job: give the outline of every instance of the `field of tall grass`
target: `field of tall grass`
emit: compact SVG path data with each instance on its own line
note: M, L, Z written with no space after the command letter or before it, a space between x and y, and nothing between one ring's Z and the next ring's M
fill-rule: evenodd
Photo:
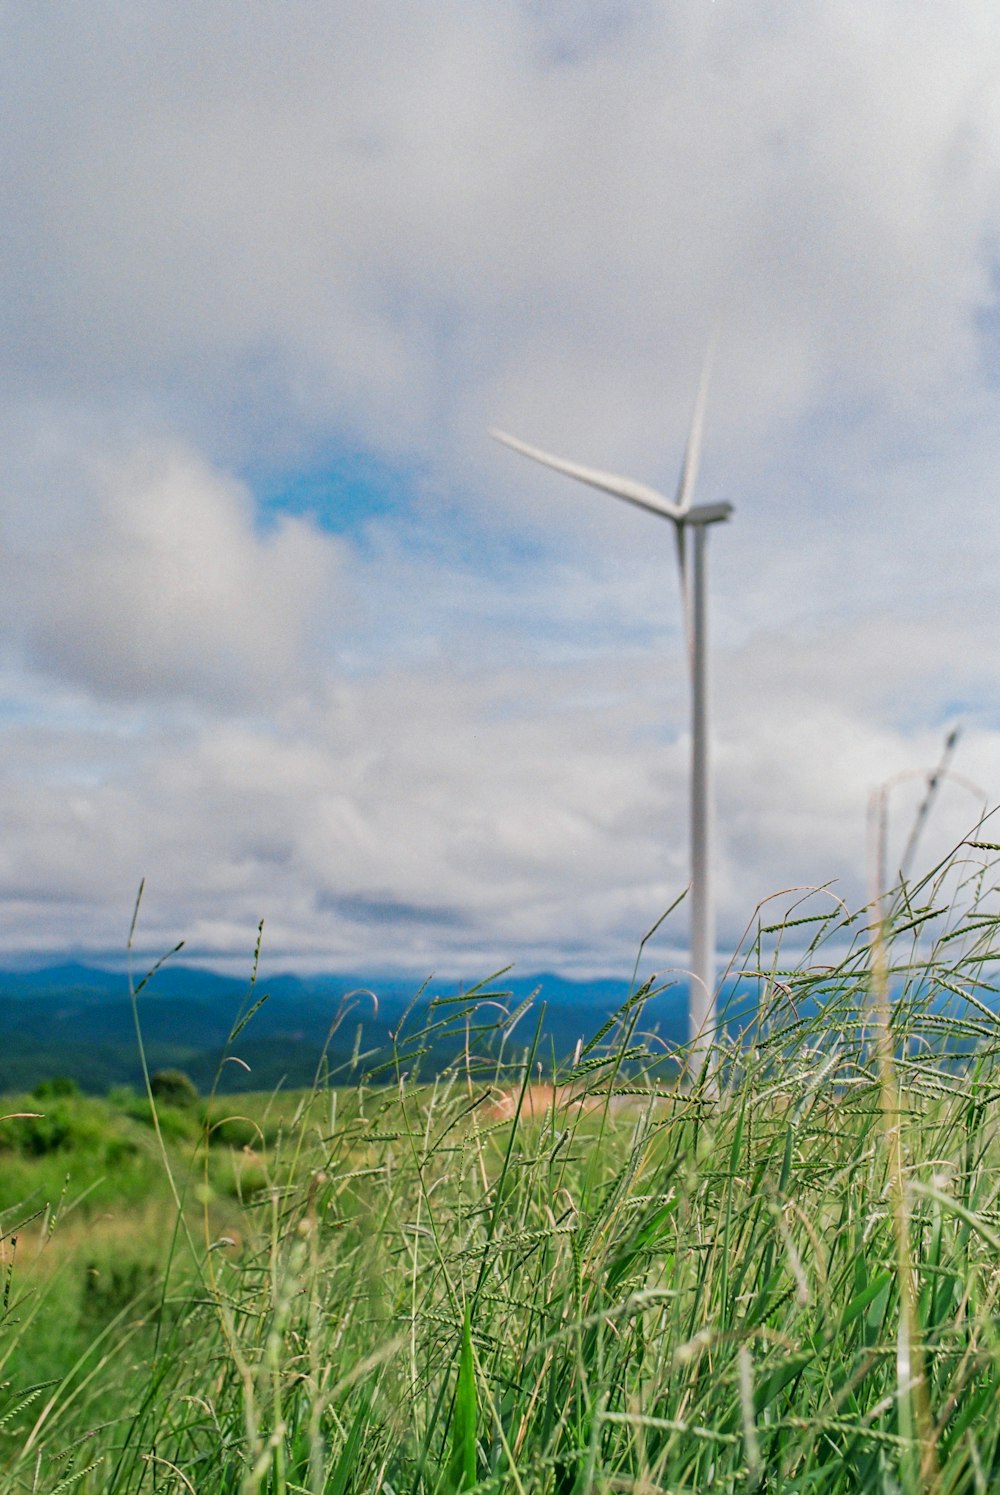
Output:
M213 1099L184 1124L163 1104L142 1125L141 1169L155 1158L160 1190L144 1217L133 1195L92 1209L67 1152L69 1180L3 1212L2 1492L390 1495L774 1492L984 1495L1000 1488L1000 1168L996 946L998 911L989 845L971 842L925 879L855 917L822 893L749 934L708 1070L678 1081L679 1056L656 1035L657 981L650 981L556 1074L541 1047L539 1007L511 1012L501 982L420 1008L397 1032L382 1075L358 1085L324 1074L305 1095L242 1098L225 1147L210 1143L233 1104ZM445 1035L454 1043L455 1063L436 1078L421 1077L421 1054ZM15 1115L1 1122L6 1160L24 1162L16 1137L39 1122ZM107 1178L140 1166L128 1150L106 1161ZM21 1097L4 1110L46 1109Z

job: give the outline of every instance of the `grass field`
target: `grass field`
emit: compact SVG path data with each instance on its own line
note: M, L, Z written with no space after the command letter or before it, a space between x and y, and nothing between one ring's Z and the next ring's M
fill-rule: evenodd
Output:
M534 1044L535 1012L506 1013L502 993L479 991L431 1010L437 1032L400 1030L381 1085L239 1098L244 1120L223 1122L233 1103L159 1104L154 1128L148 1098L12 1097L4 1112L46 1111L3 1121L3 1492L234 1492L414 1495L474 1490L566 1495L602 1492L989 1492L1000 1488L1000 1203L994 893L988 869L954 863L895 899L886 925L805 911L754 933L744 957L747 1017L719 1031L714 1075L685 1085L654 1032L655 994L644 988L552 1084ZM419 1055L447 1032L457 1057L449 1072L423 1083ZM793 938L810 942L794 961L783 952Z

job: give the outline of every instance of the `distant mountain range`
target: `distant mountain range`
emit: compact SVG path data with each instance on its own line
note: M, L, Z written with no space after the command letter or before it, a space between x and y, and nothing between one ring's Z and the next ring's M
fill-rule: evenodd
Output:
M396 977L379 980L340 974L303 977L284 973L259 982L249 994L247 980L175 964L159 970L138 997L139 1017L149 1068L182 1068L203 1091L212 1084L234 1025L256 1004L260 1004L228 1049L243 1063L225 1063L221 1087L227 1091L306 1085L313 1081L325 1050L328 1069L334 1079L376 1071L396 1050L404 1067L430 1075L454 1058L464 1045L468 1006L459 987L435 982L421 993L418 983ZM69 1076L85 1090L101 1093L118 1084L141 1085L141 1063L125 975L70 962L34 971L0 971L0 1092L24 1091L53 1076ZM480 1049L491 1040L482 1030L501 1016L500 1004L511 1012L537 992L533 1009L522 1017L511 1040L518 1052L533 1040L542 1011L539 1057L544 1066L570 1056L579 1040L587 1041L628 998L628 982L611 979L581 982L547 973L498 979L474 998L480 1002L472 1043ZM658 996L645 1017L666 1041L680 1042L685 1032L687 992L678 985Z

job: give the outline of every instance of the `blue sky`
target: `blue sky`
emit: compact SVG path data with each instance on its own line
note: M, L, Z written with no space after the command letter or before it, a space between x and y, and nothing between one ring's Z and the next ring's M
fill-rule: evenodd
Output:
M963 718L956 781L942 793L924 855L952 845L1000 794L1000 446L997 273L1000 256L1000 15L987 0L942 7L905 0L683 0L575 5L517 0L340 0L335 6L199 3L63 6L35 0L4 7L0 387L0 960L120 955L139 878L148 883L141 931L150 951L184 938L195 957L243 969L261 917L273 968L433 971L473 979L503 964L617 975L630 970L639 938L687 882L687 701L671 535L640 514L532 467L488 439L489 426L673 492L705 348L718 335L698 497L735 503L735 519L711 540L720 953L773 892L833 882L848 902L865 897L869 794L897 774L892 827L898 846L947 729ZM684 962L684 920L664 929L656 959Z
M387 515L404 516L418 500L420 472L388 467L372 452L335 449L311 455L290 467L255 472L252 467L242 475L257 499L263 523L284 513L309 517L322 529L351 536L355 543L362 544L370 520Z

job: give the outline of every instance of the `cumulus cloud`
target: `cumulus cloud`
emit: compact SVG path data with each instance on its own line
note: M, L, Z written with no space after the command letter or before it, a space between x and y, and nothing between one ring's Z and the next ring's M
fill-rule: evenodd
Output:
M140 442L121 453L78 452L75 491L41 495L51 513L6 526L9 541L3 560L6 625L32 667L103 696L130 699L181 695L232 706L299 688L323 622L330 619L338 587L339 557L335 540L301 519L283 516L265 533L259 529L249 491L176 443ZM32 491L22 496L21 509L39 500L37 472Z
M758 897L779 885L836 878L863 894L865 802L877 780L934 759L944 729L964 715L967 772L991 792L1000 687L989 625L998 604L996 295L1000 206L1000 106L992 75L1000 15L988 0L964 0L957 13L899 0L807 0L791 8L736 0L561 4L349 0L337 5L56 5L7 6L0 69L11 130L1 167L0 328L0 590L4 948L113 947L133 881L150 872L154 930L220 957L242 947L262 913L289 963L533 961L615 968L686 879L686 698L669 534L490 445L488 424L671 488L705 344L719 330L702 492L736 501L734 523L712 539L722 929L732 941ZM262 493L257 478L336 462L339 449L363 450L407 475L398 507L340 533ZM958 792L940 804L942 837L976 809Z
M631 6L619 26L547 18L533 6L443 4L432 16L410 0L367 1L324 12L224 5L131 13L103 3L67 14L42 6L8 12L5 93L20 124L7 189L18 194L17 231L5 237L6 278L23 292L6 303L4 345L19 374L65 389L149 386L195 421L191 401L208 401L217 416L259 415L262 379L286 420L345 423L380 448L428 451L479 428L481 395L491 393L500 418L537 413L556 434L580 438L599 416L607 442L659 462L663 411L682 412L707 334L721 318L729 347L724 403L715 415L745 438L830 398L909 400L966 378L976 333L971 312L992 303L991 262L997 227L998 106L988 67L1000 24L986 0L963 4L961 20L889 0L865 8L823 0L784 11L732 3ZM236 440L281 439L255 425Z
M59 951L69 943L103 957L120 952L134 889L145 875L144 944L154 952L184 937L194 957L246 961L261 916L270 966L416 969L469 978L509 962L588 973L628 968L645 933L687 881L686 783L688 755L682 688L655 685L656 653L455 674L446 661L332 683L322 692L287 700L256 719L163 715L137 724L132 706L105 707L86 727L29 721L8 727L0 794L6 834L0 866L1 951ZM915 734L892 723L890 690L874 711L866 689L832 696L806 645L788 665L798 684L785 696L778 653L770 690L739 656L722 652L717 671L720 945L732 949L760 899L783 888L830 882L850 904L865 900L870 868L865 815L871 789L889 775L937 763L943 732L926 724ZM978 798L956 784L943 793L920 865L966 833L981 809ZM965 777L994 775L998 731L974 724L962 747ZM899 856L923 782L904 781L892 801L891 855ZM664 928L651 954L659 966L684 965L683 911Z

